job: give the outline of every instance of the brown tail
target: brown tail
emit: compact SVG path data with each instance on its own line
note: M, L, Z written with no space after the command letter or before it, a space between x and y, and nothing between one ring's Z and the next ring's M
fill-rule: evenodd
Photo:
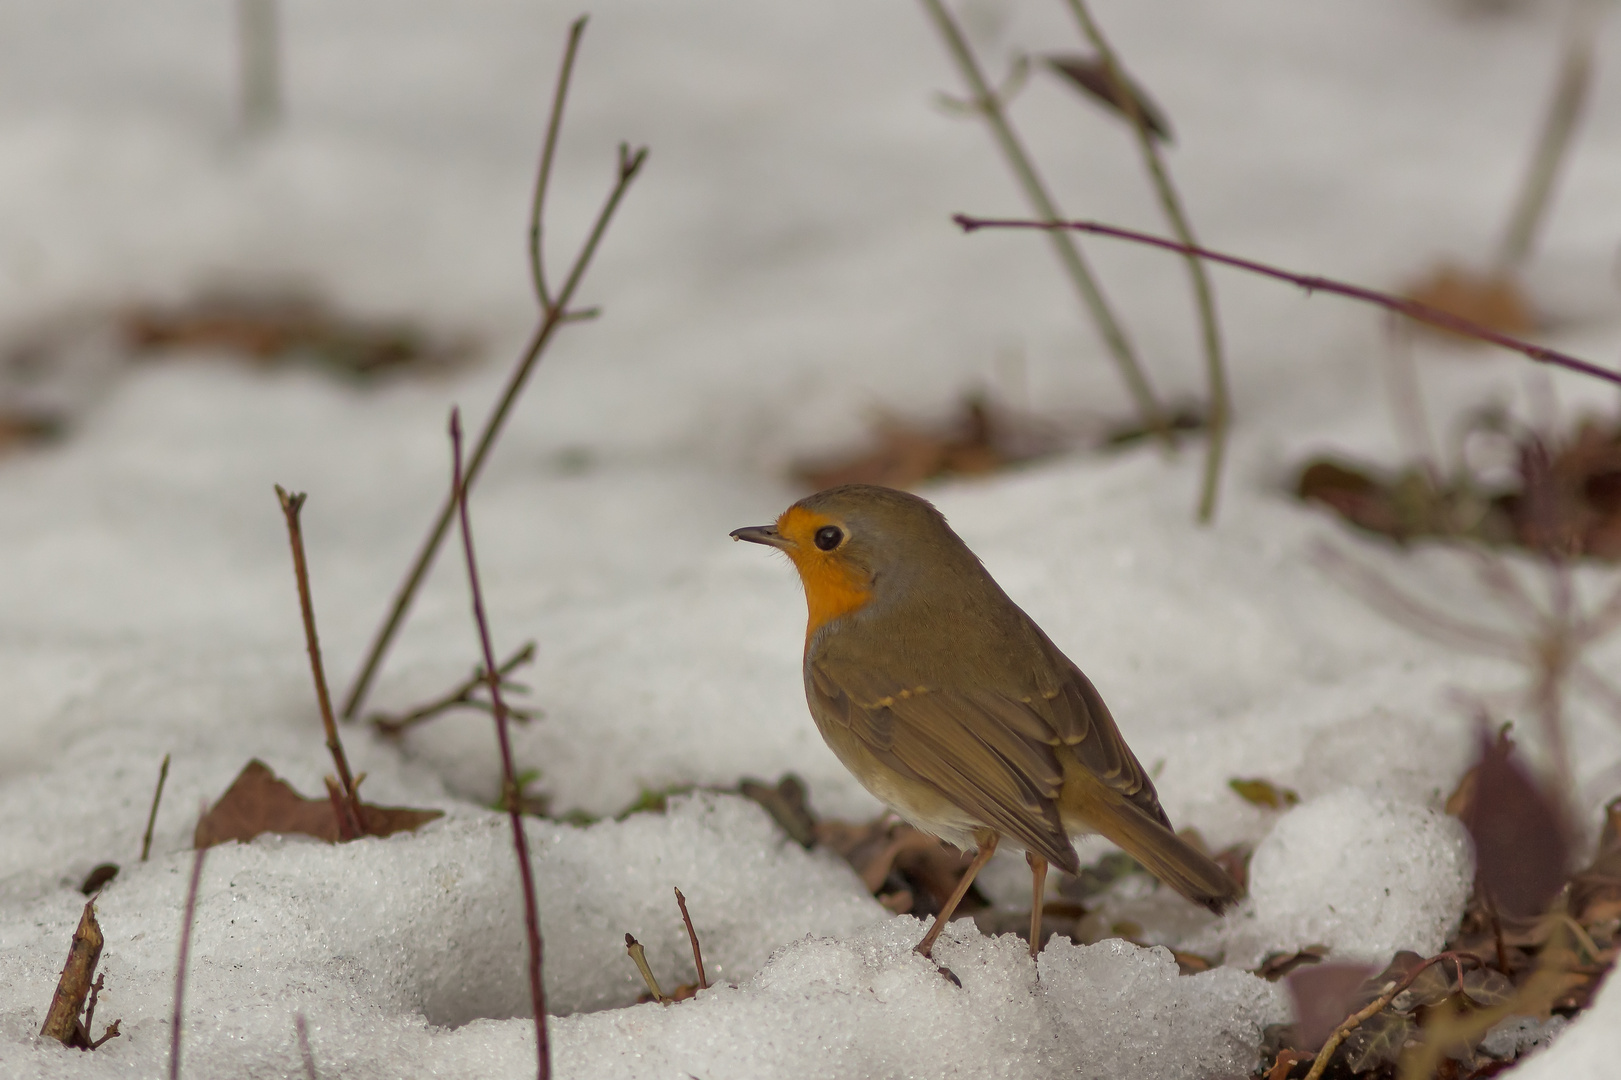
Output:
M1122 801L1107 807L1105 812L1089 814L1087 823L1138 861L1156 877L1184 897L1219 914L1239 899L1241 891L1236 882L1215 862L1133 804Z

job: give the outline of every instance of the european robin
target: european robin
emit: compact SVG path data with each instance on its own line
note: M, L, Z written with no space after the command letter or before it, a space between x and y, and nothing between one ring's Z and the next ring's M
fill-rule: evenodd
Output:
M926 956L961 898L1002 839L1024 848L1033 873L1031 953L1039 948L1042 895L1049 862L1075 874L1081 867L1070 836L1094 831L1113 841L1178 893L1219 913L1240 891L1223 869L1175 833L1149 779L1092 683L1006 594L932 504L918 496L877 486L853 484L828 489L794 503L773 525L737 529L730 536L785 551L800 575L809 608L802 672L810 711L825 742L867 790L915 826L976 856L917 950Z

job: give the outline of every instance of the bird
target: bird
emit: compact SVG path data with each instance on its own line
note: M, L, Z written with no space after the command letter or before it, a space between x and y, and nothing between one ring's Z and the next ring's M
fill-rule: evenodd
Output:
M1049 863L1076 874L1081 868L1072 835L1099 832L1182 896L1219 914L1239 897L1240 888L1218 864L1175 832L1151 782L1091 681L1003 590L933 504L914 494L869 484L845 484L800 499L769 525L734 529L731 538L773 547L789 556L801 579L808 606L802 673L810 713L828 747L867 790L909 823L974 856L957 886L915 950L928 958L943 927L1001 841L1023 848L1032 872L1031 957L1039 951L1042 900Z

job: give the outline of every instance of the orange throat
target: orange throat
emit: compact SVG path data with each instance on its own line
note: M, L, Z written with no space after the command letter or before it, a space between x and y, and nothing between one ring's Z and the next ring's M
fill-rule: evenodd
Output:
M805 591L808 609L807 640L829 622L863 607L871 598L870 583L862 572L847 561L838 551L824 552L816 548L812 539L818 529L829 523L829 519L795 506L778 519L778 532L796 542L786 552L794 563Z

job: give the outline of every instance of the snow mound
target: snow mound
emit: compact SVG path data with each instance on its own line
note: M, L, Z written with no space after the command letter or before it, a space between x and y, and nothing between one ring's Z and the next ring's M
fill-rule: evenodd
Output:
M1345 788L1305 802L1286 813L1256 849L1250 866L1249 899L1243 911L1211 931L1226 944L1226 962L1252 968L1270 951L1290 951L1312 943L1328 945L1336 957L1385 962L1397 950L1410 949L1426 956L1440 950L1461 916L1473 880L1473 861L1466 832L1457 820L1435 810L1357 788Z

